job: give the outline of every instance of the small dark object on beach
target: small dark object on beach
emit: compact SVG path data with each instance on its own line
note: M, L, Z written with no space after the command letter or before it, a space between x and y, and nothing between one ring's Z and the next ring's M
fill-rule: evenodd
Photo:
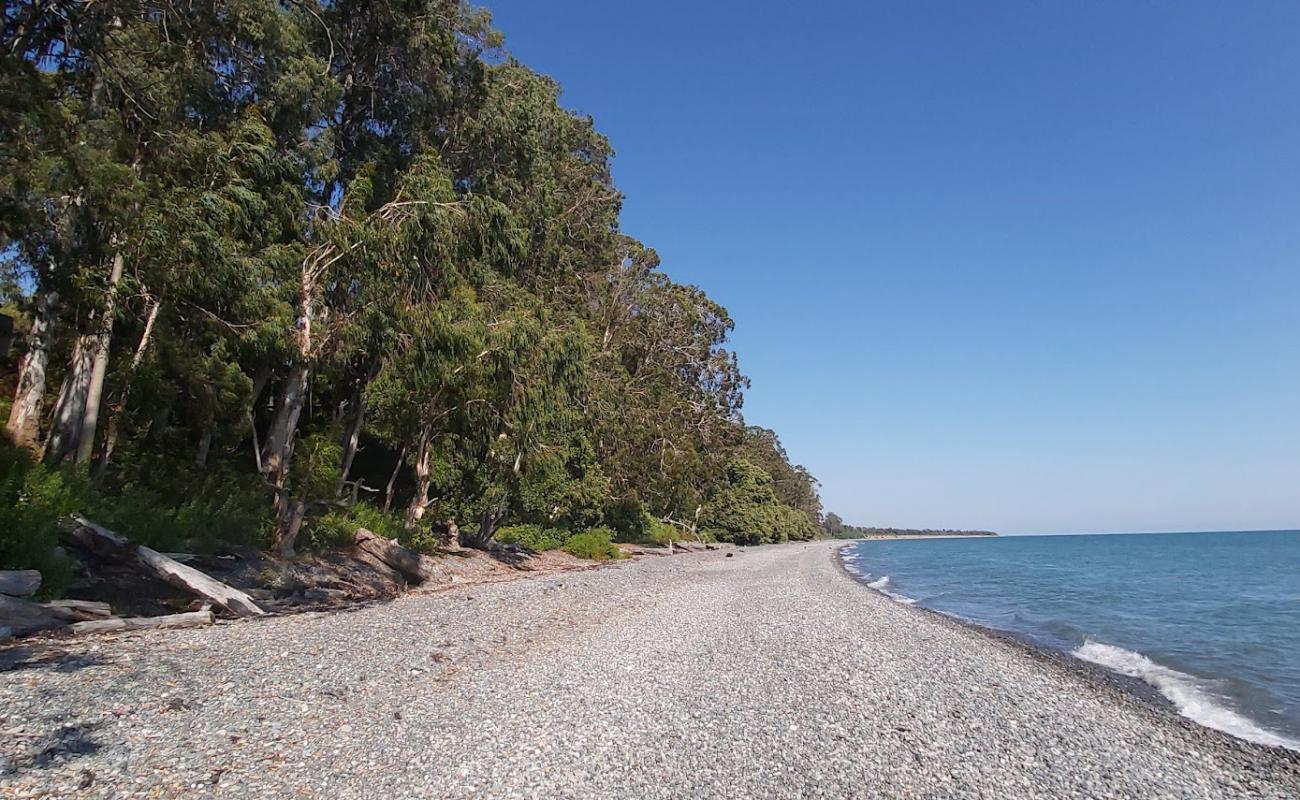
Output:
M731 558L734 557L734 553L732 553L728 552L726 555L727 558Z
M82 771L78 786L79 789L87 789L93 784L95 776L93 772L87 769Z

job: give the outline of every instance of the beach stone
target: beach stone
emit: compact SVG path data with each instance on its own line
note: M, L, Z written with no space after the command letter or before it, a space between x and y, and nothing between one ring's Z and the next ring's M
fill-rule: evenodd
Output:
M347 611L241 621L210 628L130 633L108 639L28 640L0 650L0 716L0 751L0 796L74 796L88 771L94 784L79 796L269 798L475 797L620 798L804 797L1051 798L1300 798L1300 756L1238 741L1195 725L1067 664L881 595L852 580L835 562L836 542L747 548L744 560L715 551L621 562L564 576L457 587ZM161 699L164 694L187 701L176 709Z

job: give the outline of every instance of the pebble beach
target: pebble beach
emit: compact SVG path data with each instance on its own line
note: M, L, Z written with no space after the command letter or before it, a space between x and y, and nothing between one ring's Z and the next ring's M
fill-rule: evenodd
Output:
M0 647L0 797L366 798L557 797L1279 798L1300 798L1300 756L1207 730L1066 663L945 618L891 600L855 582L836 561L837 541L639 559L599 569L413 595L360 609L222 624L211 628L23 641Z

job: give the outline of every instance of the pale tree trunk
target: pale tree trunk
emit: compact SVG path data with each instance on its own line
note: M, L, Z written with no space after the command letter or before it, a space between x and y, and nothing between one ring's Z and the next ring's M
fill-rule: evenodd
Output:
M353 411L344 441L344 448L338 485L338 494L342 494L350 473L351 468L359 448L359 437L363 428L365 411L364 402L365 391L369 383L377 375L379 363L377 359L361 379L354 391L352 401Z
M76 460L79 464L89 463L93 454L104 383L106 376L111 347L111 341L118 289L124 269L124 257L119 248L113 258L107 295L99 320L99 328L93 340L94 353L91 374L87 390L87 397L79 435Z
M279 553L283 558L293 558L295 554L295 543L305 519L307 508L307 504L304 498L293 498L285 497L283 504L285 510L281 515L281 524L277 527L276 546Z
M49 463L57 465L76 451L93 363L93 336L81 335L75 341L67 372L63 380L53 414L49 435L45 443L44 458Z
M41 294L36 301L36 313L27 340L27 351L21 363L17 388L6 426L6 432L15 445L30 448L34 447L39 437L39 430L46 386L50 341L56 317L57 294Z
M296 358L283 384L278 408L268 431L262 459L262 472L273 480L277 488L282 488L287 477L293 440L305 401L309 383L312 349L311 328L315 309L316 271L303 264L299 297L299 318L296 325Z
M277 542L282 553L290 554L306 513L305 497L294 501L288 486L294 439L309 387L311 361L313 353L312 326L315 310L317 282L326 264L322 261L326 255L318 254L302 266L299 300L300 317L297 322L296 338L297 350L296 357L282 388L279 407L269 430L261 464L263 473L271 482L275 492Z
M161 305L161 300L151 299L146 314L145 325L121 391L111 410L106 429L105 438L100 459L96 469L96 481L102 480L109 467L119 433L122 419L124 415L134 376L145 356L151 343L153 330Z
M415 531L431 502L428 496L431 485L431 471L430 466L432 439L431 431L426 427L421 435L414 465L416 487L405 514L405 527L407 531Z
M305 364L297 363L288 372L281 391L280 404L268 430L262 457L262 472L277 482L287 474L293 440L305 401L308 387L309 371Z
M404 443L398 454L394 468L386 485L385 498L382 507L382 512L387 513L391 510L396 482L400 472L406 450L406 446Z
M214 423L210 414L206 418L198 449L195 456L194 463L196 467L201 468L206 466L213 436Z
M256 467L259 474L263 474L262 454L258 439L256 413L259 401L267 383L271 377L272 371L269 367L263 367L258 370L253 383L252 394L249 407L248 418L252 443L252 449Z

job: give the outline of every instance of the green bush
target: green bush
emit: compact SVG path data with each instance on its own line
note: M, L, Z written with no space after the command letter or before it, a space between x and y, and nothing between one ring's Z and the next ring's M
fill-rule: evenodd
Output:
M354 545L356 530L364 528L378 535L400 541L419 550L423 550L419 535L408 536L398 515L384 512L372 504L362 501L350 507L332 509L320 516L309 518L304 526L302 539L306 550L318 550L330 547L348 547Z
M651 525L649 537L652 542L661 546L666 546L671 542L679 541L684 538L681 529L674 525L660 521L654 520Z
M615 531L615 541L631 543L646 543L651 542L655 521L640 499L624 497L610 504L605 511L605 524Z
M571 532L556 528L548 528L533 524L524 524L504 527L497 530L494 537L499 542L505 544L517 544L539 552L562 548L570 538Z
M57 596L71 577L71 563L59 554L57 547L59 519L78 508L77 486L69 485L62 473L50 470L36 462L26 450L4 445L0 447L0 569L38 569L42 576L41 596Z
M614 532L608 528L593 528L569 537L563 548L568 553L577 557L593 560L607 560L622 558L621 551L612 543Z

